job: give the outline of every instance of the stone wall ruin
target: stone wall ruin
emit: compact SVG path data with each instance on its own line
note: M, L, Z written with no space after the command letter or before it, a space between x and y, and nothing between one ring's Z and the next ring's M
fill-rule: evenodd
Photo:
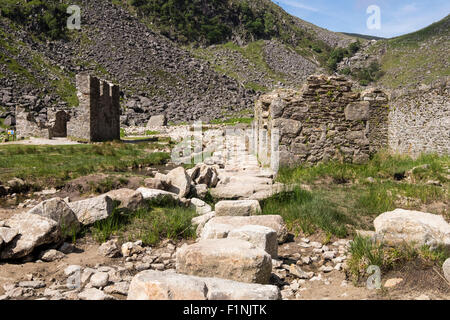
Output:
M262 96L255 104L255 121L253 126L254 136L254 147L262 164L273 166L275 157L275 150L279 149L279 165L292 165L304 163L316 163L321 161L338 160L355 163L360 163L368 160L371 155L388 144L388 119L389 109L387 108L388 98L384 92L373 88L362 92L353 92L351 82L340 76L313 75L309 77L301 90L279 89L273 92ZM276 132L279 132L279 145L275 148L272 140L277 138Z
M58 137L67 137L74 140L85 142L99 142L116 140L120 140L120 96L119 87L108 82L96 78L87 74L80 74L76 76L79 104L78 108L67 108L63 110L56 108L48 108L46 114L37 116L32 112L21 106L16 107L16 129L18 138L36 137L50 139Z

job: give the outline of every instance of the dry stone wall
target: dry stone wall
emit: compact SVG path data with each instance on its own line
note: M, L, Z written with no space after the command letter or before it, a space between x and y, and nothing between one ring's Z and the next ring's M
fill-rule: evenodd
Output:
M422 152L427 153L450 154L450 100L449 93L450 81L447 79L428 86L424 86L415 90L399 90L391 93L389 121L389 145L390 149L396 152L413 156L418 156Z
M298 91L287 89L281 89L262 96L256 103L255 108L254 138L253 145L258 154L259 160L266 165L273 165L279 149L279 165L293 165L301 163L316 163L320 161L337 160L359 163L368 160L370 156L382 147L387 145L388 131L388 99L385 93L377 89L369 89L360 93L352 91L352 83L343 77L335 76L315 75L308 78L304 86Z

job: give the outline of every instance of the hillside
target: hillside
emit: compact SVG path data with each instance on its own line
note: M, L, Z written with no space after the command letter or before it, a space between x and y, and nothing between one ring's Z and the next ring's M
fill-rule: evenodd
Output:
M197 119L210 120L235 115L242 116L251 111L255 97L260 93L278 86L297 86L308 76L324 66L331 51L338 45L346 46L352 38L322 29L289 15L270 1L215 1L213 6L210 1L131 1L103 0L94 2L85 0L69 1L43 1L8 0L0 2L0 118L4 119L13 114L15 105L23 105L45 120L46 108L52 106L67 108L77 105L75 73L86 71L121 84L124 114L121 121L125 125L144 125L151 115L166 112L171 122L182 122ZM68 4L78 4L82 9L82 30L68 31L65 27L67 16L65 11ZM211 42L207 32L213 24L226 26L224 36ZM178 21L182 14L185 21L198 21L191 26ZM182 30L198 30L184 39ZM170 17L159 14L162 9L174 14ZM259 28L260 22L264 24L264 33Z
M378 84L388 88L408 87L413 88L421 84L428 84L441 78L450 76L450 56L449 52L450 34L450 15L427 27L416 32L390 39L380 40L367 47L352 58L340 65L340 71L346 73L350 70L354 75L357 74L359 69L369 70L371 64L378 63L380 68L379 73L381 75L378 80Z

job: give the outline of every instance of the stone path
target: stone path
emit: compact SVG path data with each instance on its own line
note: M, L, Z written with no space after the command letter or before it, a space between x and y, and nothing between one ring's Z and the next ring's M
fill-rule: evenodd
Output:
M221 150L216 151L211 158L205 160L205 164L218 164L222 166L218 171L220 183L210 191L213 197L221 199L253 199L260 200L269 197L273 194L283 190L283 185L274 182L275 172L269 168L262 168L259 163L257 157L249 151L249 140L244 136L238 133L234 134L227 134L224 145Z

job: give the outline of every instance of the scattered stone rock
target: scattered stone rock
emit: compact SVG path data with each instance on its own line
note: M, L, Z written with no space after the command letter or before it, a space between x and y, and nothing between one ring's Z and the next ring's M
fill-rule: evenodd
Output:
M146 128L148 129L152 129L159 128L165 126L166 126L167 122L166 116L163 114L162 115L158 115L152 116L151 117L148 122Z
M90 277L90 281L89 283L93 286L91 287L100 288L104 287L108 284L109 280L109 274L105 272L96 272Z
M19 282L18 286L24 288L30 288L37 289L45 287L45 283L43 281L39 281L35 280L36 281L25 281Z
M78 298L82 300L111 300L114 298L111 296L107 295L102 291L98 289L94 288L89 288L82 291L82 292L78 294Z
M119 256L121 251L118 244L116 240L109 240L101 245L98 249L99 254L106 257L113 258Z
M70 265L64 269L64 272L66 276L69 276L73 274L78 272L81 273L81 266L77 265Z
M177 272L191 275L217 277L227 279L251 283L255 283L268 284L272 268L272 258L263 250L246 241L235 239L213 239L211 240L203 240L198 243L178 249L176 257L176 268Z
M65 254L59 251L54 249L51 249L44 252L43 253L40 257L41 260L46 262L50 262L63 259L65 256Z
M131 242L124 243L121 248L122 255L125 257L129 257L135 254L141 253L144 250L141 245L142 245L142 241L137 241L133 243Z
M403 282L403 279L401 278L392 278L390 279L389 279L385 282L384 287L388 288L392 288L396 286L402 282Z
M69 206L73 211L76 215L79 221L84 225L88 225L101 220L108 218L111 214L113 210L113 201L108 195L102 195L97 197L87 199L68 203Z
M104 288L104 292L108 294L118 294L126 296L128 295L129 288L130 284L128 282L122 281L124 282L119 282L112 285L108 286Z
M292 264L289 267L289 273L300 279L309 279L313 277L314 275L314 273L312 272L308 272L308 273L302 270L299 266Z

